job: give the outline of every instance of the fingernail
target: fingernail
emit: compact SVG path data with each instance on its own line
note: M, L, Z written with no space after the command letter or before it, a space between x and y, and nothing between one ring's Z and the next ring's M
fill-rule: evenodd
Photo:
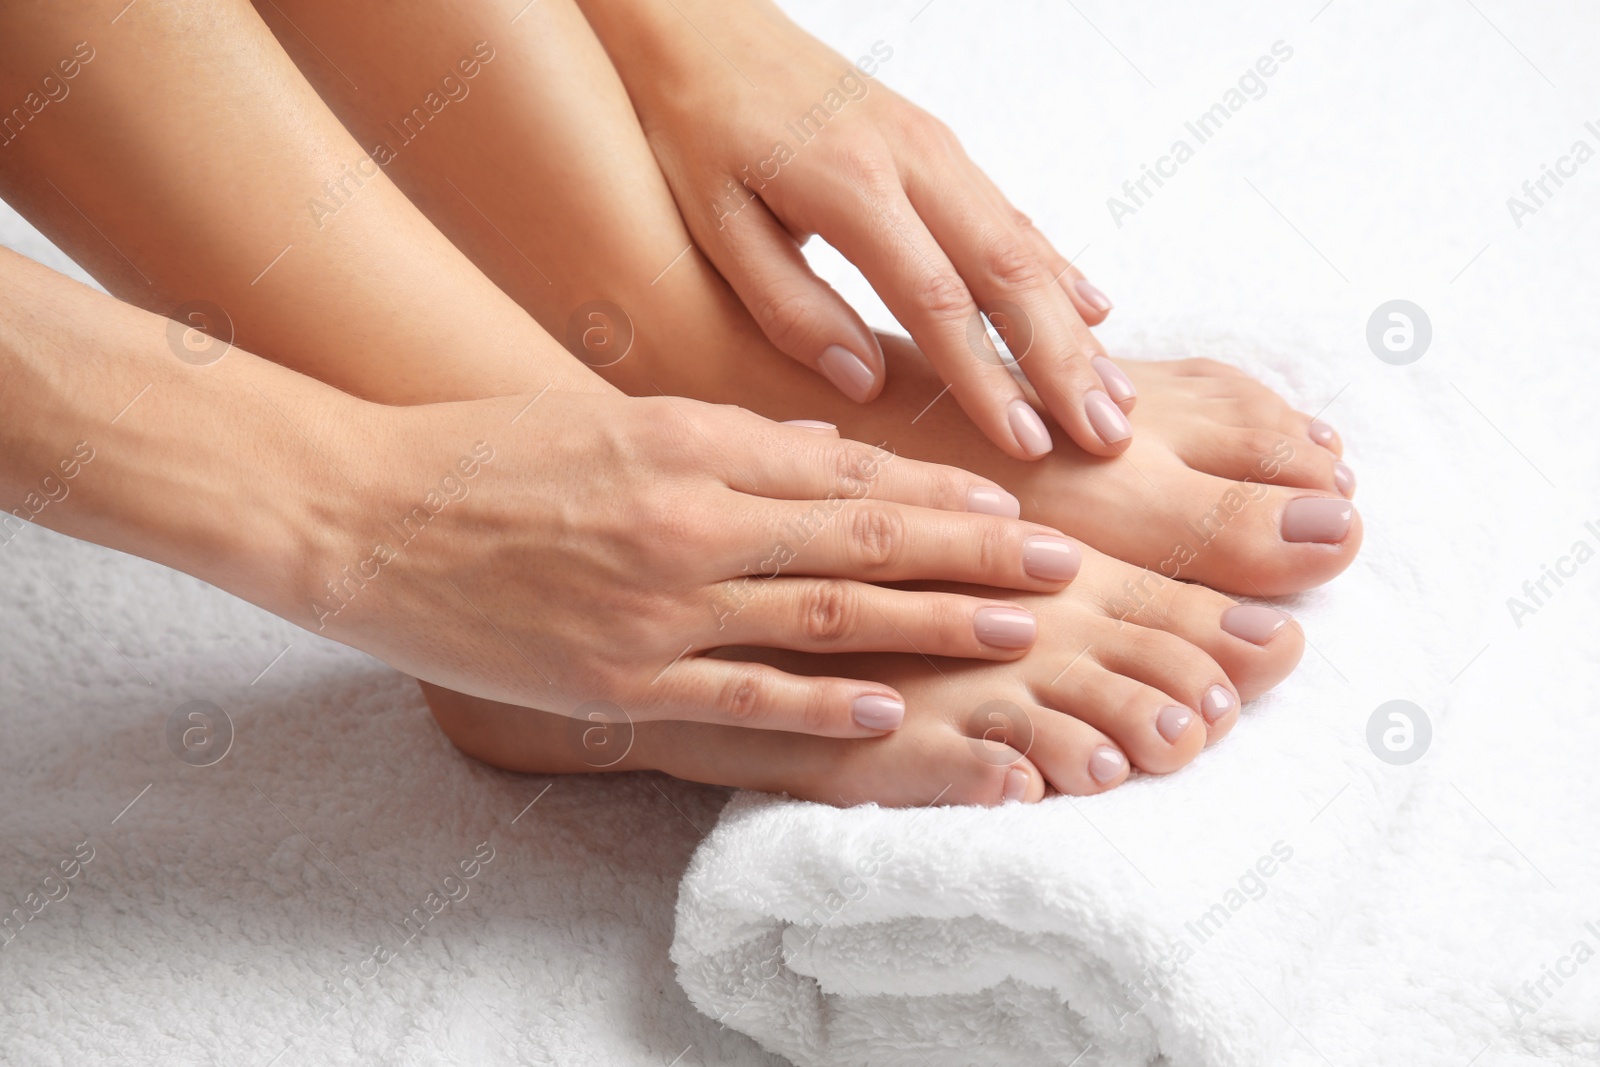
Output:
M1005 490L994 487L975 487L969 490L967 501L967 511L1015 519L1020 517L1020 500Z
M1028 785L1028 774L1017 767L1011 767L1006 774L1003 787L1003 801L1008 802L1021 802L1025 797Z
M1314 442L1324 447L1332 449L1337 439L1337 433L1329 424L1319 419L1315 419L1309 424L1308 433Z
M1114 306L1110 299L1100 289L1084 278L1079 278L1075 283L1075 289L1084 302L1102 313L1109 312Z
M1050 452L1053 447L1049 432L1036 412L1024 400L1018 399L1012 401L1008 409L1008 421L1015 438L1025 453L1031 457L1038 457Z
M862 728L873 730L890 731L899 728L904 721L905 711L904 703L895 699L879 695L864 695L855 699L852 704L852 714L854 722Z
M1289 622L1289 616L1275 608L1253 605L1234 605L1223 612L1220 623L1222 629L1231 635L1258 645L1265 645Z
M1354 513L1353 507L1348 501L1329 498L1306 497L1292 500L1285 506L1281 526L1281 535L1284 541L1299 543L1311 542L1329 544L1339 543L1348 533Z
M1337 488L1341 494L1348 498L1352 497L1356 486L1356 480L1353 470L1343 462L1335 462L1334 467L1334 480Z
M1037 637L1037 622L1033 614L1022 609L1006 607L983 607L976 612L974 618L974 630L978 641L992 647L1006 649L1019 649L1031 647Z
M1122 411L1105 392L1091 391L1084 397L1084 409L1089 422L1101 440L1107 444L1114 444L1127 439L1132 435L1131 425Z
M837 426L831 423L815 420L800 419L798 420L788 420L782 423L784 425L793 426L821 433L830 434L837 432Z
M1175 705L1163 708L1157 717L1157 728L1162 737L1170 743L1176 743L1191 723L1194 715L1189 708Z
M852 352L840 345L830 345L822 354L818 361L819 370L842 393L858 403L866 401L872 390L875 380L874 372L867 364Z
M1077 576L1081 566L1081 554L1076 544L1065 538L1046 536L1034 536L1026 539L1023 544L1023 568L1029 576L1042 581L1061 582L1070 581Z
M1127 375L1108 358L1103 356L1095 356L1090 363L1099 376L1108 394L1118 404L1134 399L1137 395L1135 387Z
M1097 782L1103 785L1116 779L1126 772L1128 766L1126 758L1121 751L1107 745L1100 745L1090 754L1088 767L1091 777Z
M1206 691L1202 703L1202 712L1208 724L1214 724L1236 707L1236 701L1231 691L1219 684L1214 684Z

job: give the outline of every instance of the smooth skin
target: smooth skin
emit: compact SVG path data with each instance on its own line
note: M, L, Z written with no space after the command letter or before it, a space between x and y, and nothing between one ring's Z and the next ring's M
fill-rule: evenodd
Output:
M476 396L508 396L506 403L362 415L351 426L395 463L364 478L342 463L335 536L308 558L311 579L275 598L286 617L372 652L403 670L492 698L568 713L594 700L616 701L641 718L674 715L856 737L894 728L904 703L882 683L785 675L765 664L706 658L707 651L741 641L811 651L921 650L930 654L1014 658L1034 640L1030 614L1009 601L881 586L912 577L1048 591L1066 580L1039 563L1069 546L1054 530L1015 520L1016 502L986 480L697 401L626 398L571 359L446 241L380 172L362 182L332 217L317 217L305 205L364 156L245 4L146 1L118 15L119 5L13 4L0 17L0 92L23 99L31 77L73 51L85 21L114 25L72 80L72 90L0 151L0 185L9 201L120 296L162 312L208 300L242 345L357 395L399 405L464 399L451 374L453 354L467 351L485 380ZM169 355L182 365L198 332L179 330ZM434 621L467 611L473 624L441 636ZM470 477L464 471L481 446L501 456ZM318 432L349 433L320 423L304 431L322 449ZM206 40L205 62L193 62L193 40ZM752 589L750 573L775 576Z

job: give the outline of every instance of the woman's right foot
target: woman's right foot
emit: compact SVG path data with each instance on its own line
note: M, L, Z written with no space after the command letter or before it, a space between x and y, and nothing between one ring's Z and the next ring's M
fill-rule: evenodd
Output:
M835 740L760 729L677 722L632 723L617 709L597 709L594 718L570 718L468 697L424 684L424 692L443 730L463 752L505 769L535 773L579 773L603 770L659 770L684 779L780 793L831 804L997 804L1008 800L1037 801L1050 789L1077 796L1102 792L1123 782L1133 769L1162 774L1177 770L1237 722L1240 705L1279 682L1298 663L1304 641L1297 625L1277 609L1241 605L1205 587L1171 581L1084 548L1079 576L1061 593L1016 598L1038 616L1039 640L1023 660L994 665L899 655L773 659L783 669L878 678L897 687L908 703L904 725L887 736L866 740Z

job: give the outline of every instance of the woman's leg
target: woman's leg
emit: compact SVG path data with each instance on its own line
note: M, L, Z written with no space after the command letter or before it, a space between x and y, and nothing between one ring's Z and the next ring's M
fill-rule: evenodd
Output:
M274 0L262 13L365 148L393 153L389 174L494 281L615 384L636 395L662 392L742 405L779 419L823 418L863 441L884 442L901 454L954 463L996 479L1023 500L1025 512L1142 567L1247 595L1279 595L1317 585L1344 569L1360 546L1361 522L1340 492L1339 441L1245 375L1209 361L1123 365L1140 390L1135 443L1122 460L1097 460L1064 443L1036 464L1010 460L982 439L908 342L885 339L890 384L878 402L856 406L773 348L725 283L694 250L616 73L571 2L541 2L514 20L486 0L417 5L377 20L365 6ZM470 83L440 77L479 40L490 42L494 55ZM435 115L422 105L430 96L445 103Z

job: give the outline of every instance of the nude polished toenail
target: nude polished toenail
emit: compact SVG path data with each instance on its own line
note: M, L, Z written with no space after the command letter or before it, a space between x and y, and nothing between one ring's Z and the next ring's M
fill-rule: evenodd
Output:
M800 420L787 420L783 424L822 433L831 434L836 432L837 428L835 424L817 420L798 419Z
M1075 283L1075 288L1080 297L1091 307L1103 313L1111 311L1114 305L1105 293L1086 279L1080 278Z
M830 345L818 360L818 369L840 392L856 402L865 402L870 394L875 381L875 375L869 366L852 352L840 345Z
M1100 745L1090 754L1088 765L1089 773L1094 780L1103 785L1115 780L1127 771L1128 764L1124 754L1111 746Z
M1003 801L1008 802L1021 802L1025 797L1028 785L1028 774L1014 766L1007 771L1003 787Z
M1157 728L1162 737L1170 743L1177 743L1194 718L1194 714L1189 708L1175 705L1163 708L1157 715Z
M1314 442L1324 447L1332 449L1337 439L1337 433L1329 424L1319 419L1311 421L1308 430L1308 434Z
M1227 688L1220 685L1212 685L1206 692L1202 702L1202 712L1208 724L1214 724L1225 716L1237 706L1235 698Z
M1033 614L1022 609L1005 607L986 607L978 610L974 617L974 632L980 642L995 648L1012 649L1029 648L1037 637L1037 621Z
M1029 576L1042 581L1065 582L1075 578L1081 568L1081 554L1076 544L1064 538L1044 536L1034 536L1025 540L1023 547L1023 568Z
M1221 616L1221 628L1231 635L1258 645L1265 645L1288 623L1289 618L1285 613L1270 607L1251 605L1236 605L1227 609Z
M1039 457L1051 451L1053 447L1049 432L1037 413L1023 400L1018 399L1012 401L1008 408L1008 422L1014 436L1025 453L1031 457Z
M996 487L975 487L968 491L967 508L969 512L986 514L1015 519L1020 517L1020 502L1015 496L1004 490Z
M1127 417L1105 392L1091 391L1084 397L1084 410L1089 422L1101 440L1108 444L1118 443L1131 437L1132 429Z
M855 723L864 729L888 731L898 729L904 721L905 713L905 706L903 702L880 695L865 695L855 699L852 705L852 716Z
M1091 360L1091 364L1097 373L1111 399L1119 405L1135 398L1137 393L1133 384L1126 374L1109 359L1098 355Z
M1347 465L1342 462L1335 462L1333 470L1335 483L1340 493L1346 497L1352 497L1355 489L1356 481L1353 470Z
M1307 497L1289 501L1284 510L1281 526L1281 535L1284 541L1298 543L1309 542L1331 544L1340 542L1348 533L1354 514L1353 506L1347 501L1338 499Z

